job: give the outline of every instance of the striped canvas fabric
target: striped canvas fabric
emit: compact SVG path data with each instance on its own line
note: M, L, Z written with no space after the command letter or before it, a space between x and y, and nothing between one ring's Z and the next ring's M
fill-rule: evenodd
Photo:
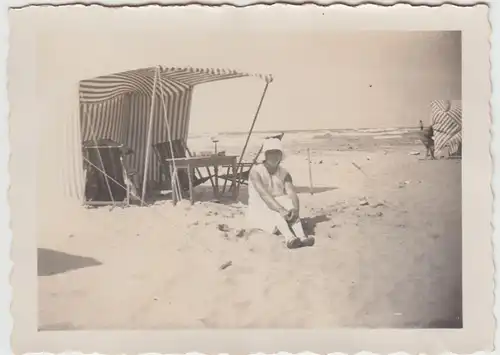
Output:
M460 149L462 141L462 110L461 101L457 100L448 101L444 100L436 100L431 103L431 121L434 132L435 150L436 154L440 153L447 147L450 155L456 154Z
M153 67L98 77L90 80L84 80L80 82L80 109L81 137L82 141L93 139L111 139L126 145L134 150L134 154L128 158L127 165L137 171L142 181L145 167L148 131L153 90L155 86L155 75L157 75L152 121L152 144L178 139L187 140L189 129L189 120L192 95L194 86L205 83L229 79L252 76L257 77L269 83L274 79L269 75L244 73L226 69L211 69L164 67ZM159 180L160 167L150 148L148 180Z

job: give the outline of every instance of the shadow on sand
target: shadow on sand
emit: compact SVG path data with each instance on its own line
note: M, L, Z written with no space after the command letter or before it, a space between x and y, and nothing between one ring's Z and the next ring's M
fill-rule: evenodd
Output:
M102 263L95 259L88 257L84 257L76 255L73 255L57 251L43 248L38 248L37 256L38 276L49 276L67 272L69 271L87 267L102 265Z
M330 219L328 216L323 214L324 215L320 215L312 217L307 217L301 218L302 223L303 227L304 230L307 235L315 235L316 227L318 224L329 221Z
M214 202L226 205L234 204L235 202L232 198L232 194L229 190L229 184L226 189L222 194L223 186L219 186L220 195L218 199L215 198L213 189L211 185L202 185L196 187L193 189L195 202ZM238 198L236 202L240 202L246 205L248 204L248 186L243 184L239 188ZM314 187L312 191L316 194L336 190L339 188L335 187ZM306 193L310 193L310 188L305 186L297 186L295 191L299 194ZM167 201L171 200L170 195L166 196L155 196L155 202L160 201ZM183 195L183 199L189 200L189 195L187 191Z
M337 187L332 186L330 187L312 187L314 188L312 190L313 194L326 192L336 190L339 188ZM310 187L306 186L296 186L295 189L297 193L310 193L311 191Z

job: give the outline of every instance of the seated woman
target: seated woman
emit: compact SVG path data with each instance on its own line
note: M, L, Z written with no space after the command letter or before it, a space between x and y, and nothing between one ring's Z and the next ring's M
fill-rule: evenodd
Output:
M271 234L279 232L285 237L285 242L288 248L295 248L303 246L312 246L315 238L306 236L299 217L300 206L298 197L294 187L291 175L280 165L283 158L283 151L280 139L268 139L264 142L263 149L265 157L264 163L255 165L250 172L249 180L249 198L247 216L251 228L262 230Z

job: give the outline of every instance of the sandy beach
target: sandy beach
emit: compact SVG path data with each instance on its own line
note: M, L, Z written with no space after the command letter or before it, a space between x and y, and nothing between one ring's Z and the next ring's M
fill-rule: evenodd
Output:
M459 160L422 160L425 151L412 130L389 130L294 132L286 133L283 141L287 155L284 165L291 173L300 195L302 217L307 230L317 238L315 247L287 250L280 237L257 233L249 235L239 232L244 226L247 192L243 186L237 204L225 199L215 203L208 185L195 188L197 202L192 207L186 200L174 207L169 200L147 207L80 209L68 214L63 223L45 223L38 238L39 276L39 328L43 330L70 329L161 329L184 328L259 328L406 327L461 327L461 164ZM244 143L244 135L218 134L219 149L238 154ZM189 144L193 151L212 150L212 142L205 136L192 139ZM309 148L312 155L313 195L309 187L307 152ZM257 149L264 133L253 135L247 158Z

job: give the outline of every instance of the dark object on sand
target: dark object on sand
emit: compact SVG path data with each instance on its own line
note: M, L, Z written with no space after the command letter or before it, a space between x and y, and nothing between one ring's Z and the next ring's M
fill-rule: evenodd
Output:
M368 176L359 165L354 162L352 162L352 165L366 176Z
M232 266L232 261L229 261L225 263L220 266L220 270L223 270L231 266Z
M244 229L240 229L235 231L235 236L239 238L245 237L246 233L246 230Z
M229 232L229 227L225 224L218 224L217 227L218 230L221 231L225 232Z

